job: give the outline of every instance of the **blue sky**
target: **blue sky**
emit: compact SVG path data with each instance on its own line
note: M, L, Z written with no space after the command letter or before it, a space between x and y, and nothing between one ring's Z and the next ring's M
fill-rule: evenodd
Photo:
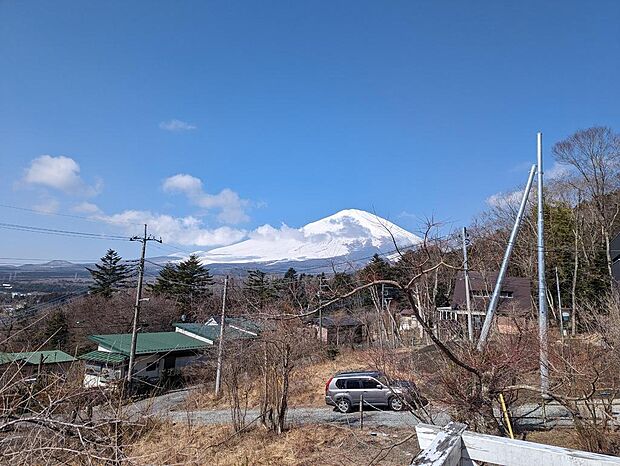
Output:
M620 131L620 2L376 1L176 1L24 2L0 0L0 203L89 219L46 215L0 207L1 222L102 233L129 234L145 220L171 244L194 251L239 239L261 224L299 226L348 207L373 211L415 232L421 219L430 215L457 226L466 225L494 193L510 190L523 181L535 156L535 132L543 130L546 148L579 128L606 124ZM89 259L101 256L106 247L118 247L127 257L137 255L137 245L0 230L0 257Z

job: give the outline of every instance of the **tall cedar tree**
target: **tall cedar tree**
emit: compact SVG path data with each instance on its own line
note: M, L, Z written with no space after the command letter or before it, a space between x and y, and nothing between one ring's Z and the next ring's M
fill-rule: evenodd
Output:
M65 315L62 311L55 311L47 322L42 338L45 347L56 349L64 349L69 338L69 331L67 319Z
M265 273L259 270L252 270L248 272L248 277L244 284L244 293L246 297L252 305L259 309L263 309L270 299L274 297L274 290L271 282L267 278Z
M128 287L128 281L132 274L132 268L125 264L119 263L122 259L114 249L109 249L105 255L100 260L100 264L96 264L94 269L87 268L91 275L94 281L93 285L89 286L89 290L93 293L98 293L109 299L113 293Z
M212 295L211 286L214 282L209 270L201 264L200 260L197 255L192 254L186 260L176 264L167 264L163 267L151 289L156 294L160 294L175 299L180 309L184 312L192 312L196 304L208 297Z

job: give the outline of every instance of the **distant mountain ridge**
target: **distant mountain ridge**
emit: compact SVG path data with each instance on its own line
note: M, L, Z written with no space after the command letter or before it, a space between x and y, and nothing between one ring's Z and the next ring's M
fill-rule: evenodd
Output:
M384 254L394 251L395 243L400 247L407 247L418 244L422 241L420 237L387 220L365 211L354 209L347 209L299 228L291 228L284 225L278 229L268 226L259 227L248 239L235 244L210 250L205 252L195 252L206 265L224 265L259 264L272 267L276 265L323 261L329 266L327 259L354 260L377 253Z
M394 255L395 247L404 248L418 244L422 241L420 237L383 218L362 210L347 209L295 229L284 225L277 229L267 224L258 228L246 240L227 246L204 251L195 252L204 264L215 274L229 273L243 275L249 270L258 268L269 273L284 273L289 266L301 270L311 270L316 273L363 267L374 253L381 254L388 258ZM73 263L63 260L53 260L43 264L0 265L0 276L38 279L45 278L91 278L86 268L94 265L86 263ZM169 262L177 262L186 258L190 254L177 254L169 256L150 257L146 266L152 276L161 269L151 263L163 264Z

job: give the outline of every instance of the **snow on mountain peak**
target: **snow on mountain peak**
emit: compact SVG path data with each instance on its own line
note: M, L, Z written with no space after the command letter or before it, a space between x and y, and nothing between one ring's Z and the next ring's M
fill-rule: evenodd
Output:
M232 245L218 248L199 254L205 264L214 263L230 264L239 263L261 263L287 261L300 261L316 259L324 259L347 256L362 252L369 253L390 251L394 249L394 239L400 248L419 243L421 239L417 236L386 220L365 211L354 209L347 209L299 228L293 228L283 224L279 229L269 225L264 225L251 232L248 239Z

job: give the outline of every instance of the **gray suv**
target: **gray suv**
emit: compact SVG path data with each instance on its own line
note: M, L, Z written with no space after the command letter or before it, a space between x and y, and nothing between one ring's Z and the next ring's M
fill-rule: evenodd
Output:
M325 388L325 400L327 405L334 406L343 413L350 412L354 407L359 406L363 395L364 406L375 407L388 407L396 412L403 409L405 400L415 407L418 403L416 399L411 399L411 388L416 389L412 382L397 381L390 384L383 373L376 371L358 371L356 372L339 372L327 381Z

